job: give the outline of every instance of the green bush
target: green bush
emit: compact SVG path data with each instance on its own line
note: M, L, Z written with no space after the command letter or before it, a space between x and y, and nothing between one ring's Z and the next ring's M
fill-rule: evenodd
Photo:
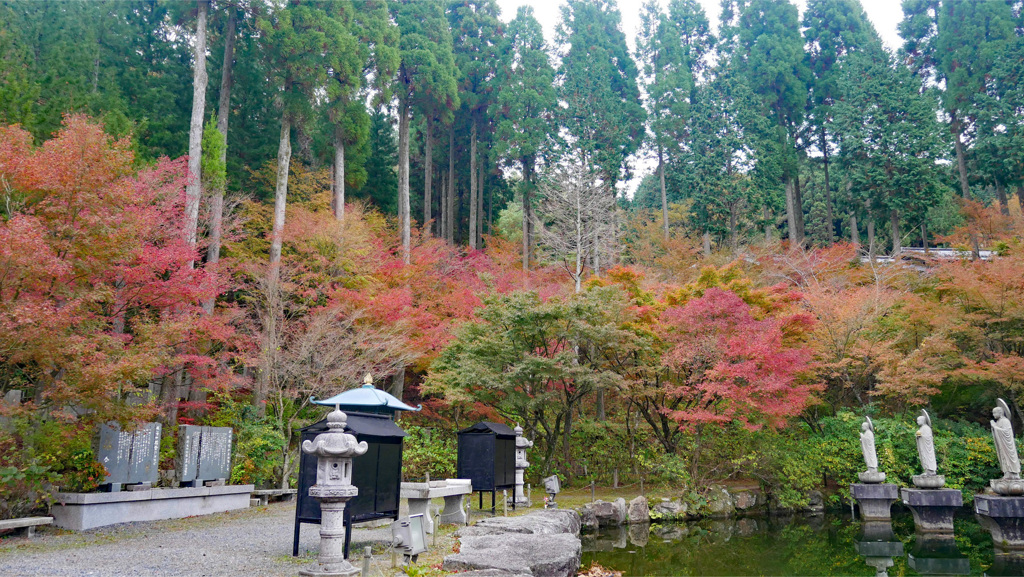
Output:
M274 425L249 402L236 400L227 395L218 395L215 400L217 409L211 413L207 421L210 426L232 427L234 436L234 448L231 483L242 484L252 484L258 487L268 487L276 484L280 476L281 458L287 442Z
M423 480L428 472L431 478L436 480L456 477L457 451L454 432L440 429L417 426L406 426L402 428L409 434L404 440L403 449L403 480Z

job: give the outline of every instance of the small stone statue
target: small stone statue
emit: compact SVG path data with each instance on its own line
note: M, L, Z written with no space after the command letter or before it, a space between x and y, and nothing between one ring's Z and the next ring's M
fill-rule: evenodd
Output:
M913 476L913 484L920 488L941 488L944 484L944 476L936 474L937 467L931 421L927 411L922 409L921 414L916 420L919 427L916 433L916 443L919 457L924 474Z
M880 483L884 481L886 477L885 473L878 471L878 462L875 443L873 423L869 417L867 417L861 428L860 439L861 446L865 462L868 470L857 475L862 483Z
M1004 400L1000 398L997 405L993 410L993 416L995 420L990 421L995 448L1003 477L990 483L995 492L1002 495L1024 495L1024 483L1020 476L1021 468L1014 435L1009 417L1010 411Z

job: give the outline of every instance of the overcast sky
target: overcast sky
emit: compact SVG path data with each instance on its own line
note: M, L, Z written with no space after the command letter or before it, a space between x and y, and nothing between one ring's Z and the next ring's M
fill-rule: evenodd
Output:
M901 0L860 0L868 17L888 48L895 51L902 43L897 31L898 24L902 18ZM507 21L513 19L519 6L528 5L533 7L535 15L544 28L545 38L549 44L553 44L555 28L560 18L560 10L564 0L497 0L502 12L502 20ZM623 30L632 49L639 21L640 10L644 0L617 0L623 21ZM656 166L652 159L634 159L635 176L632 181L620 184L620 189L631 197L643 176L652 172ZM697 0L703 7L713 27L717 31L720 13L720 0ZM807 0L794 0L802 15ZM659 0L662 5L667 4L667 0Z

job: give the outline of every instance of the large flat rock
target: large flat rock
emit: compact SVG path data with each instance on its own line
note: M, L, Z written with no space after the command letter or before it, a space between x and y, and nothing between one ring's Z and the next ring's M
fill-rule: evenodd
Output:
M554 509L548 509L532 512L527 515L515 517L495 517L482 519L473 525L459 530L456 536L463 537L508 534L527 534L542 535L565 534L578 535L581 527L579 514L572 510Z
M574 575L579 568L582 549L580 540L576 535L567 533L555 534L506 534L499 534L461 537L460 553L445 557L442 569L446 571L489 570L503 571L515 575L526 574L535 577L569 577Z

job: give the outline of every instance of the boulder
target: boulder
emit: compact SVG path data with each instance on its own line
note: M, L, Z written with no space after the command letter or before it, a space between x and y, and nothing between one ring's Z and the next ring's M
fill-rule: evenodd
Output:
M726 518L731 516L735 513L735 509L732 497L726 488L720 485L713 485L710 489L704 513L711 518Z
M584 528L588 528L618 526L624 524L627 518L627 513L626 502L622 497L612 502L607 502L600 500L584 505L581 512Z
M499 569L483 569L479 570L467 571L458 573L459 577L531 577L532 573L516 573Z
M650 523L650 517L647 499L643 496L638 496L629 502L627 512L628 522L631 524Z
M681 539L689 534L689 528L685 526L675 525L659 525L653 531L656 536L666 541L676 541Z
M510 575L530 575L534 577L572 577L579 568L582 549L580 539L573 534L557 534L501 534L461 537L460 542L460 553L446 556L441 569L449 572L487 570L504 572ZM506 577L500 574L488 573L494 577Z
M594 508L586 505L579 511L579 513L581 520L581 530L586 533L591 533L598 530L599 526Z
M629 540L634 546L641 547L645 547L648 543L651 530L650 523L646 523L642 524L630 524L628 531Z
M688 504L677 500L670 501L664 498L662 501L654 505L653 511L659 519L672 520L684 519L687 515L689 509Z
M824 512L824 499L822 493L816 490L812 490L807 493L808 503L803 509L804 512L814 514L820 514Z
M472 526L463 528L456 533L457 537L479 536L511 533L522 534L536 534L541 535L565 533L575 535L580 534L581 524L580 515L569 509L543 509L523 516L513 517L494 517L482 519Z

